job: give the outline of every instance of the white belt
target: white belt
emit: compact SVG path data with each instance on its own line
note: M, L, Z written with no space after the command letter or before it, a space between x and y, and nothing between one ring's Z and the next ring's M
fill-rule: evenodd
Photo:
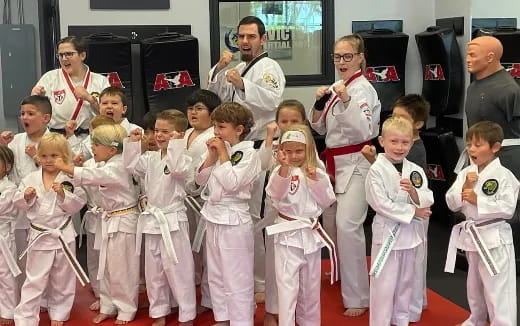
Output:
M385 239L378 254L373 262L370 270L369 275L376 277L378 277L384 266L388 258L399 235L400 231L401 223L396 223L392 228L389 233L389 234Z
M22 273L19 267L13 254L9 248L8 243L8 239L5 238L0 235L0 252L3 256L5 260L10 271L15 277Z
M460 232L463 231L469 234L474 244L481 259L491 276L497 275L500 271L495 261L489 251L478 230L479 227L481 227L492 224L501 223L505 221L501 219L495 219L479 223L475 223L475 221L471 220L464 221L454 226L451 233L448 249L447 257L444 271L446 272L453 273L455 267L457 248L457 244Z
M194 197L190 196L186 196L185 203L191 208L193 212L199 216L199 220L193 242L192 247L192 251L199 253L200 251L207 227L207 224L205 219L200 212L202 208L198 202Z
M318 218L312 218L296 219L279 213L279 216L288 221L271 225L266 227L266 231L267 235L271 235L279 233L304 229L310 229L315 231L329 251L329 258L331 266L331 276L330 278L331 284L339 280L337 257L336 251L334 243L327 233L323 230Z
M99 207L95 206L88 208L83 217L83 219L80 226L79 235L79 248L81 248L82 244L83 236L85 233L85 227L87 219L87 215L90 214L95 215L93 216L98 217L102 215L103 209ZM96 246L94 244L94 249L96 249ZM98 246L97 250L99 250Z
M167 208L162 209L152 205L148 204L146 206L146 210L140 214L137 225L136 242L136 254L140 255L142 239L143 230L147 216L151 216L155 218L159 226L163 242L169 259L173 264L178 264L178 259L174 247L170 231L178 231L179 229L178 221L175 221L174 225L172 230L170 230L168 221L166 218L165 214L172 213L182 208L181 206L177 207Z
M31 224L30 223L30 227L34 230L39 232L33 240L29 242L27 248L23 251L19 257L20 260L25 256L30 248L40 239L45 236L50 236L58 239L64 252L66 258L68 262L74 271L76 275L82 286L84 286L91 281L88 277L85 272L68 246L64 241L62 231L69 225L71 221L70 215L65 222L57 229L52 229Z
M99 238L96 234L96 240L94 245L94 249L99 248L100 252L99 261L99 265L97 279L101 281L104 277L104 275L106 264L106 253L108 242L109 235L108 230L108 221L110 217L127 214L133 212L137 210L137 206L133 206L124 209L112 211L113 212L104 211L102 212L101 221L101 241L98 241Z
M454 171L457 174L466 166L469 164L469 157L467 151L467 149L464 149L460 155L455 168ZM504 139L501 144L502 147L515 146L520 146L520 138L516 139Z

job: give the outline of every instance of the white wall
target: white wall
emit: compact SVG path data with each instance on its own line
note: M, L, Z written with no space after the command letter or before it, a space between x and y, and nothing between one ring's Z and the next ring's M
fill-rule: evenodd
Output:
M475 18L520 18L520 1L516 0L499 0L499 5L491 5L488 0L472 0L471 16Z

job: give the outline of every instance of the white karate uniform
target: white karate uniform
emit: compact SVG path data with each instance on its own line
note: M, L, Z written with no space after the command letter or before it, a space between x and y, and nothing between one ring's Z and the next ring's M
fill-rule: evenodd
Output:
M251 196L251 187L260 170L260 161L251 141L243 141L227 149L234 164L229 161L221 164L218 160L215 165L199 171L195 176L195 182L200 185L206 185L201 197L206 201L201 212L203 217L207 220L206 243L208 265L208 277L215 321L224 321L229 320L231 326L253 325L254 303L253 254L253 227L249 211L248 202Z
M74 183L79 186L98 186L103 208L101 223L102 233L99 246L100 250L98 277L100 281L100 312L109 315L117 315L117 320L130 321L134 319L137 307L139 280L139 257L135 251L136 240L135 236L138 216L137 205L138 192L131 175L127 173L124 167L121 154L117 154L105 162L99 162L97 167L75 167L74 172Z
M101 237L102 200L100 194L98 186L82 186L87 196L87 210L84 215L82 223L83 225L82 231L86 232L87 242L87 268L93 292L96 298L99 298L99 291L100 283L97 278L99 263L99 247L95 247L96 237ZM92 157L83 164L84 167L95 167L98 165Z
M329 234L333 233L334 223L329 221L330 217L335 216L337 231L337 245L340 264L342 295L344 306L350 308L363 308L369 306L369 289L367 273L365 238L363 227L368 207L365 198L365 179L370 165L360 152L335 156L333 160L335 164L335 190L337 203L324 212L324 225L331 225L325 228ZM346 88L351 99L346 108L343 103L336 95L331 87L332 94L319 120L310 126L321 135L326 134L325 142L327 147L332 149L359 144L370 140L378 135L381 105L375 90L365 77L361 75L349 83ZM339 84L345 82L341 80L334 84Z
M23 177L27 176L30 173L39 170L34 160L24 152L27 145L33 145L37 148L39 144L30 140L30 139L25 132L16 134L8 146L13 151L14 157L14 166L8 178L17 185L19 185ZM19 209L18 215L14 224L15 230L14 230L17 254L18 257L27 247L29 222L28 222L25 211ZM18 276L18 282L21 287L25 277L25 272L26 256L22 260L18 260L18 264L23 273ZM49 131L47 129L45 133L46 135Z
M51 120L49 124L49 128L64 129L67 121L71 120L74 112L77 105L77 101L64 76L64 71L61 69L55 69L45 73L36 84L38 86L43 86L45 90L45 94L50 100L53 110ZM90 94L95 93L101 94L102 90L110 86L108 79L106 77L88 70L87 74L90 73L90 80L86 89ZM88 129L90 120L97 114L91 107L87 101L84 101L76 120L79 128ZM75 87L80 86L84 86L84 81L72 85Z
M196 299L194 275L194 266L188 230L188 222L184 200L186 196L185 187L185 181L191 166L191 157L185 154L186 142L182 139L171 139L168 144L167 155L161 159L161 151L147 151L141 155L141 142L131 142L126 138L124 144L123 161L127 172L144 179L144 186L146 190L147 202L146 210L140 215L137 228L137 252L140 252L141 233L145 233L145 273L149 303L149 315L153 318L159 318L168 315L171 310L170 294L172 293L179 306L179 322L192 321L196 315Z
M195 172L202 163L202 158L207 151L207 147L206 143L210 138L214 137L214 128L210 127L198 135L191 142L187 149L187 153L192 159L192 163L186 186L186 191L188 195L193 197L199 204L202 208L204 202L200 196L202 189L194 181ZM211 309L212 305L209 289L205 249L205 243L203 242L199 252L192 251L193 255L195 271L195 280L196 284L200 283L201 299L201 305ZM200 212L195 212L191 206L187 206L186 214L188 218L190 234L190 241L193 243L200 219ZM184 138L187 142L194 129L190 128L185 133Z
M75 294L76 279L74 270L69 262L63 245L68 246L72 255L75 255L75 238L76 234L70 219L71 214L78 212L87 201L83 189L74 186L72 192L64 189L65 195L64 199L51 189L46 190L43 181L43 171L39 169L23 178L13 199L15 205L21 210L25 210L31 225L29 233L29 244L27 255L26 278L21 290L21 299L13 314L16 325L38 326L39 321L40 305L43 292L47 295L49 316L50 320L64 321L68 320L73 303ZM24 192L29 186L36 189L36 197L28 202L24 199ZM63 173L59 173L54 182L67 183L72 187L72 179ZM51 233L45 233L37 228L51 231Z
M366 199L376 213L372 227L373 231L372 244L372 271L379 270L379 275L370 275L370 325L377 326L388 326L392 324L399 326L405 326L409 324L409 306L412 294L416 254L415 249L423 242L421 221L414 220L414 214L417 207L430 207L433 203L433 193L428 188L426 175L421 167L405 159L403 161L402 173L400 173L384 154L380 154L369 170L366 180ZM407 192L401 189L400 183L401 179L408 179L415 188L419 199L419 203L414 203ZM382 247L389 249L387 261L380 261L378 255ZM393 239L391 233L396 227L400 227L398 232ZM386 247L390 238L394 244Z
M468 262L467 295L471 313L470 317L461 324L465 326L482 326L486 324L488 315L491 326L512 326L517 325L516 270L512 231L510 225L505 221L513 216L516 206L520 184L511 171L501 165L499 158L496 158L478 173L478 179L473 188L477 198L477 206L462 200L461 195L467 172L478 172L475 164L465 168L457 175L457 179L446 193L446 201L451 211L459 211L466 216L466 221L455 226L450 241L446 271L453 272L456 255L451 257L454 259L450 262L450 253L454 252L456 248L466 251ZM497 275L491 276L484 263L470 234L472 225L481 238L481 242L486 248L498 271ZM486 188L488 183L495 184L496 188ZM482 223L487 224L478 226Z
M14 206L12 200L17 189L16 185L5 177L0 180L0 318L9 319L13 319L14 311L19 299L19 286L16 278L21 272L16 261L16 248L14 236L14 223L18 212Z
M244 90L235 88L226 78L227 69L223 69L214 75L216 65L210 70L209 75L208 90L212 91L219 95L223 102L228 102L232 101L242 104L252 112L255 124L245 139L252 140L264 139L267 125L275 119L275 114L277 107L282 102L282 97L285 87L285 76L279 64L275 60L265 57L255 63L242 79L244 84ZM241 73L246 69L247 65L245 62L240 62L235 68Z
M301 168L290 168L289 176L285 178L279 175L279 166L273 170L266 190L272 201L275 208L282 214L294 220L290 222L281 216L276 218L276 224L287 225L296 221L305 222L291 230L274 234L276 280L278 288L279 314L279 326L294 326L296 321L300 326L320 325L321 321L320 312L321 256L321 249L324 240L313 227L314 223L322 213L323 209L330 206L335 200L335 195L328 176L324 171L318 168L316 171L317 181L307 178Z

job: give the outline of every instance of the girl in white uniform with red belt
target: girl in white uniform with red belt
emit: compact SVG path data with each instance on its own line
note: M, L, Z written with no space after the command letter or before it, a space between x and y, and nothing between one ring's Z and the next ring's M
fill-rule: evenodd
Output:
M320 134L326 134L325 142L327 147L325 152L327 172L335 183L334 188L338 203L324 213L324 221L329 216L334 215L337 228L337 236L343 303L346 309L345 316L359 316L367 310L369 303L369 290L366 257L365 237L363 228L368 206L365 197L364 181L370 166L360 152L363 146L370 143L370 140L378 135L381 105L375 90L363 75L365 64L363 40L358 34L341 37L335 44L333 58L335 66L341 79L329 87L319 87L316 92L316 102L313 108L311 127Z

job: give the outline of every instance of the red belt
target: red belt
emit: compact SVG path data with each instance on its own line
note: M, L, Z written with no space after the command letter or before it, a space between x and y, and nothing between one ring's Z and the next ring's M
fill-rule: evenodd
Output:
M359 144L349 145L341 147L333 148L327 148L321 153L320 157L325 161L326 171L329 176L332 183L336 182L335 181L335 176L336 172L335 163L334 157L336 156L350 154L360 152L365 145L372 145L371 141L366 141Z
M330 275L331 284L339 280L339 276L337 256L335 245L332 240L322 227L317 218L310 218L310 220L313 225L311 230L316 230L321 239L329 251L329 258L331 266L331 277ZM289 221L293 221L297 220L297 219L284 215L285 214L278 213L279 216L284 219Z

